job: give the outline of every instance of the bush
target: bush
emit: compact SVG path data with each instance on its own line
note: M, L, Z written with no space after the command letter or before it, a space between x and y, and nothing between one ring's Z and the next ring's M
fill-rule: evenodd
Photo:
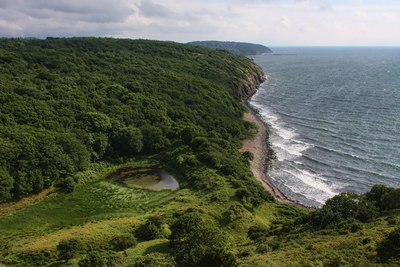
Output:
M234 267L238 266L237 261L233 253L221 247L213 246L209 247L205 246L198 246L191 250L190 253L184 255L183 259L179 262L178 266L192 267L218 267L225 266Z
M78 256L85 253L86 251L86 246L80 240L74 239L70 239L68 240L64 240L60 241L56 248L60 252L58 257L60 260L64 260L68 262L69 260Z
M398 223L398 219L395 217L389 217L387 220L388 224L390 225L394 225Z
M400 226L393 231L393 232L389 233L387 237L379 243L378 242L377 249L378 255L383 261L387 261L391 259L400 259Z
M256 242L261 242L259 241L263 240L270 235L270 231L268 228L261 226L257 226L251 226L248 231L248 237L252 240Z
M76 184L73 178L69 176L64 179L63 180L61 184L62 188L68 193L70 193L74 191L76 186Z
M133 265L129 265L129 267L174 267L177 265L176 264L172 257L168 255L160 253L151 253L144 256L137 258L135 263Z
M36 252L32 252L19 254L18 257L21 261L22 262L18 262L23 266L47 266L49 262L51 262L55 259L54 255L53 255L48 252L43 252L40 251ZM21 265L16 265L19 266Z
M179 217L175 223L171 226L171 235L169 236L170 244L171 248L176 250L180 248L183 243L184 243L186 238L199 226L204 224L201 217L200 213L196 211L192 212L187 212Z
M127 249L127 248L136 247L137 243L137 241L135 237L131 234L123 234L125 235L120 235L113 237L110 243L114 250L117 251L123 251Z
M153 240L162 238L166 238L165 237L163 229L163 217L159 216L154 216L152 217L151 217L142 225L135 231L135 235L141 240L147 241L149 240Z
M89 254L85 257L86 258L78 262L79 267L113 267L121 264L124 260L121 255L117 254L116 252L110 251L92 251L88 253Z
M267 244L259 244L257 247L256 251L259 253L267 253L273 251L273 249Z

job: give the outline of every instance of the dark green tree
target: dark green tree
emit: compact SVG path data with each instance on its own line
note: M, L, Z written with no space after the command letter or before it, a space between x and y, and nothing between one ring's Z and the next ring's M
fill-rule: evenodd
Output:
M142 150L143 144L143 138L142 131L138 128L131 126L123 128L122 128L117 131L113 139L112 147L116 150L119 154L123 156L132 156L137 154Z
M175 250L179 250L186 240L194 230L204 224L200 213L196 211L192 212L187 212L180 216L175 223L171 225L171 234L169 238L171 248Z
M384 195L390 193L393 189L394 188L390 188L382 184L376 184L378 185L374 185L369 192L365 193L366 199L372 202L381 210L383 209L382 202Z
M5 201L12 198L13 194L11 193L12 187L13 189L14 180L4 167L0 167L0 202Z

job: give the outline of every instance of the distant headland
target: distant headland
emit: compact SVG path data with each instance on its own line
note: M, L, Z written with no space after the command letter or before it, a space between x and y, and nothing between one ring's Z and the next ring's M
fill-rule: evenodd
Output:
M187 44L206 47L214 49L217 49L226 50L233 53L245 56L256 55L267 53L272 53L272 50L264 45L248 43L238 42L215 41L192 41L194 42L190 42Z

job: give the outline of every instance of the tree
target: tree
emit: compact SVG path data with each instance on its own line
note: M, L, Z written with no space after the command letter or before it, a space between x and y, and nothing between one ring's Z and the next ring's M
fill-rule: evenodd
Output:
M12 198L13 194L11 192L12 187L13 189L14 180L4 167L0 167L0 202L5 201Z
M110 119L107 115L100 112L87 112L85 115L83 121L84 119L85 124L89 127L91 131L96 132L102 132L106 131L110 129L112 125Z
M158 152L167 147L170 145L170 141L164 136L162 130L158 127L150 125L146 125L139 128L142 132L143 136L143 148L144 152L149 153L151 153Z
M206 225L201 225L193 230L181 244L179 249L177 252L177 256L178 266L207 267L232 266L231 267L237 266L236 257L227 248L228 243L225 234L215 227Z
M382 201L381 203L382 207L384 210L399 209L400 207L400 188L396 188L391 190L382 197Z
M113 139L112 145L114 149L118 152L119 155L126 156L132 156L138 153L142 150L143 144L143 137L142 133L140 129L132 126L127 126L129 127L122 128L118 130Z
M366 198L370 201L372 202L381 210L383 209L382 204L383 196L386 194L390 193L393 189L394 188L390 188L382 184L376 184L378 185L374 185L369 192L365 193Z
M67 262L71 259L85 253L86 249L86 247L84 243L77 239L71 239L67 240L64 240L60 241L56 248L60 252L59 254L59 258L60 260L64 260Z
M175 250L176 249L180 249L180 248L183 244L188 236L198 227L203 224L203 222L201 216L199 212L195 211L196 212L187 212L179 217L177 221L171 226L171 235L169 236L170 244L171 248Z

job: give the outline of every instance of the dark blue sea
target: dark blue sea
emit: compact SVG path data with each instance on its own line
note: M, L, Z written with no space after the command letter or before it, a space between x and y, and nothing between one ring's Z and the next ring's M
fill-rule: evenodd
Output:
M347 191L361 193L368 191L375 184L383 184L393 187L400 187L400 47L284 47L271 48L275 53L255 57L254 61L262 67L268 79L250 100L250 105L258 111L261 117L269 127L271 144L277 158L268 174L273 183L290 198L309 206L322 206L326 200L341 192Z

